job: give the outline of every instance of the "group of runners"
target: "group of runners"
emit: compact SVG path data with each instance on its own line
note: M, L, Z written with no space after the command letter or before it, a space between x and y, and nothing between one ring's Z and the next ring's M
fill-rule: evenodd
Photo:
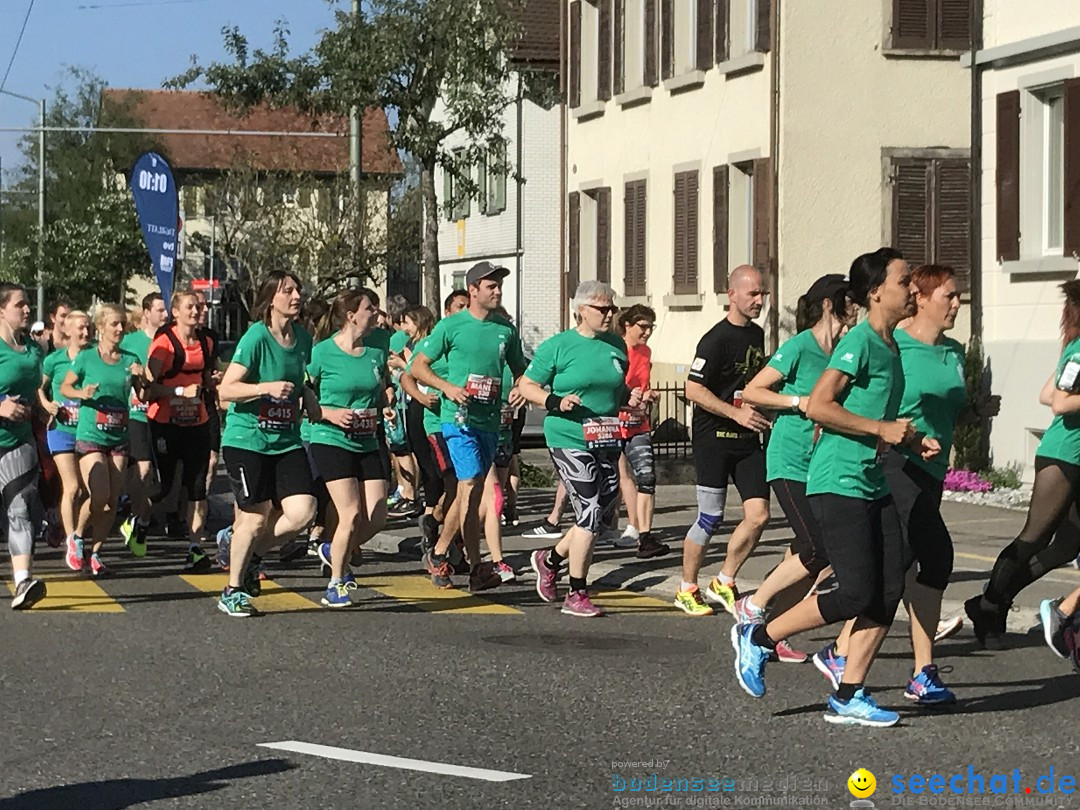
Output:
M206 299L192 290L145 297L133 332L121 307L106 305L54 319L50 353L28 335L29 303L21 286L0 284L0 491L14 573L16 610L43 598L46 584L30 574L41 501L62 527L67 567L99 577L109 572L101 554L123 494L131 511L120 529L132 554L143 557L152 510L174 496L186 512L188 570L210 570L205 541L208 490L220 451L235 499L234 521L217 535L217 563L230 574L217 606L230 617L256 616L266 554L283 544L318 554L330 576L321 602L329 608L352 604L359 549L387 524L388 481L399 477L398 515L418 514L425 566L437 588L466 575L470 591L485 591L517 578L503 557L501 524L516 523L516 456L526 403L545 412L543 432L560 484L551 516L525 535L557 541L530 556L540 599L556 603L564 564L569 571L561 612L582 618L603 615L589 597L588 572L597 540L608 540L650 558L670 551L650 533L656 480L650 435L652 310L639 304L621 312L609 284L583 281L570 303L576 325L539 344L530 360L501 299L505 268L481 261L445 302L441 319L423 307L396 306L396 334L380 326L379 295L368 289L346 290L324 306L303 306L302 281L290 272L271 272L257 289L247 329L225 368L219 371L220 340L206 325ZM940 622L942 596L952 571L952 543L939 507L955 426L997 414L997 396L968 397L963 347L947 335L961 303L952 269L934 264L911 269L898 251L886 248L857 257L847 274L820 277L799 300L796 334L767 357L759 317L766 293L759 271L743 265L730 273L729 312L699 342L685 388L692 403L698 511L683 544L682 579L674 604L690 616L710 616L719 605L736 618L731 634L737 682L753 697L764 696L766 663L807 661L787 639L828 624L842 624L840 635L811 659L834 687L825 717L831 722L892 725L899 717L873 702L864 680L902 600L910 616L913 669L904 695L923 706L954 702L934 662L933 643L957 628L960 620ZM999 649L1011 603L1021 589L1080 552L1080 281L1064 283L1063 358L1041 394L1055 416L1039 447L1031 509L1023 532L999 555L984 593L965 604L979 642ZM735 580L769 521L771 489L795 534L789 552L754 594L741 594ZM744 515L728 541L722 567L703 590L697 584L710 540L723 525L729 481L739 490ZM1047 642L1060 655L1070 655L1080 591L1041 606ZM38 480L55 467L56 495L38 498ZM564 502L573 510L573 525L564 533L557 529ZM620 498L630 519L623 535L614 528Z

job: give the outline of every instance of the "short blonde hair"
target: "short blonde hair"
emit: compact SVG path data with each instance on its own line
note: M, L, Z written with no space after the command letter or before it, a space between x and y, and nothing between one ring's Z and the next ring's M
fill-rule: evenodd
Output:
M103 329L107 313L114 313L119 315L126 323L127 317L127 313L121 306L114 304L106 303L98 306L94 314L93 323L95 328L99 331Z

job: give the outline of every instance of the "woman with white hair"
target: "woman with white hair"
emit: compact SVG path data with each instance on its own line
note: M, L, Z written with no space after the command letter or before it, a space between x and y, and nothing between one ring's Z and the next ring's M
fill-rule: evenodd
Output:
M536 550L531 557L532 566L537 574L537 591L542 600L552 603L556 598L556 582L562 561L569 561L570 589L562 605L563 614L595 618L604 612L592 603L587 592L586 579L595 537L616 505L618 493L618 460L622 447L618 413L623 404L640 405L641 389L628 392L625 383L628 361L626 345L622 338L612 332L616 311L612 287L596 280L580 283L572 303L577 326L552 337L540 345L519 384L521 394L531 403L545 408L544 434L554 466L565 486L575 514L575 524L551 550Z

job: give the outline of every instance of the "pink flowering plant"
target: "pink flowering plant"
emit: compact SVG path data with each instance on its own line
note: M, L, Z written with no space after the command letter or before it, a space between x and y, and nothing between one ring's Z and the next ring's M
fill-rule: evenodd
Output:
M993 488L991 482L982 477L978 472L956 469L949 469L944 480L944 489L949 491L966 492L990 492Z

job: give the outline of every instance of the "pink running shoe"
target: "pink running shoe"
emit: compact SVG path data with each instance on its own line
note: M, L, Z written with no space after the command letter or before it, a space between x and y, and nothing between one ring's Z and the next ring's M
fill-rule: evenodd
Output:
M779 662L784 663L795 663L800 664L806 662L809 657L807 653L793 649L787 641L779 641L776 646L776 655Z
M84 562L83 555L83 540L70 534L66 539L66 545L65 562L68 568L73 571L82 571Z
M500 561L494 564L494 569L500 578L503 584L515 582L516 578L516 575L512 567L504 561Z
M579 617L599 617L604 615L604 611L592 603L586 591L571 591L565 598L561 609L561 613Z
M536 589L539 596L544 602L554 602L557 598L556 582L557 578L557 571L548 565L548 552L544 550L535 550L531 556L531 565L537 576Z
M97 553L91 555L89 563L92 575L95 577L105 577L109 572Z
M751 604L749 595L741 597L736 601L734 611L735 620L737 624L756 624L764 622L765 611Z

